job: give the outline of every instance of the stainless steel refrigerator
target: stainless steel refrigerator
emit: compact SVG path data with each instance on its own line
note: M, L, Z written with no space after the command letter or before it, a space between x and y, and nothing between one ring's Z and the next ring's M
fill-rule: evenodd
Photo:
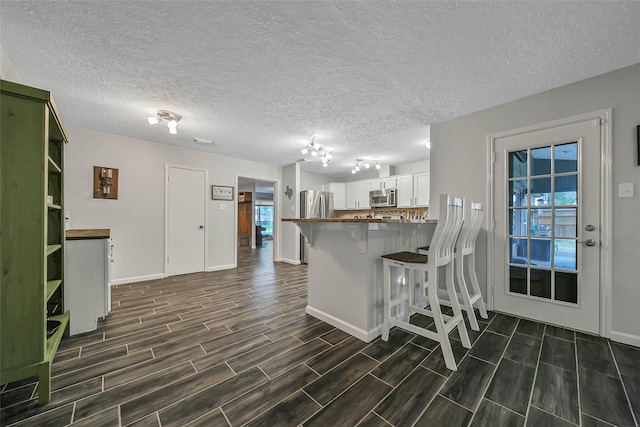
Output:
M311 190L305 190L300 192L300 218L332 218L334 214L334 208L333 193L331 192ZM300 259L303 264L308 264L308 250L309 246L306 238L302 235L300 235Z

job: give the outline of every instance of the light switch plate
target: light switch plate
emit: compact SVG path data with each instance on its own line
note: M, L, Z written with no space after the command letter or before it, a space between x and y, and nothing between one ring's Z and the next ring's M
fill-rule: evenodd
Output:
M222 210L226 210L226 203L220 203L219 205L219 209Z
M634 197L634 183L620 183L619 186L619 198L629 198Z

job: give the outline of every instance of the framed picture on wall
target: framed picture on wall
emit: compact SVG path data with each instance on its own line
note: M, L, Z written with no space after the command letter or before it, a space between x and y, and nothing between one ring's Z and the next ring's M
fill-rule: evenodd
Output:
M212 185L212 200L218 200L233 201L233 187L227 186L222 186Z

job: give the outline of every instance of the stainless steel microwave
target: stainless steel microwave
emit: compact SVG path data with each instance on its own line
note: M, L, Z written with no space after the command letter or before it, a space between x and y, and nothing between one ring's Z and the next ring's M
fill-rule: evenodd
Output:
M396 195L397 191L396 189L382 189L380 190L373 190L369 192L370 198L370 205L373 209L373 207L397 207L397 199Z

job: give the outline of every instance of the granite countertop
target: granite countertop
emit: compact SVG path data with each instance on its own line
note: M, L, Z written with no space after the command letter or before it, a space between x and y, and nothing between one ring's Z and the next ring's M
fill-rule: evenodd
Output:
M362 218L358 219L344 218L283 218L282 221L290 222L309 223L368 223L401 224L434 224L438 222L437 219L414 220L406 219L393 219L371 218Z
M106 239L110 238L110 229L77 229L73 230L66 230L65 236L67 240L92 239Z

